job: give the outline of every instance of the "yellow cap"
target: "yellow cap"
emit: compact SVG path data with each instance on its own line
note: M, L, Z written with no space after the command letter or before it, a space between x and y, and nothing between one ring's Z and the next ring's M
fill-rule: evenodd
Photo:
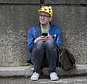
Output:
M45 12L48 13L52 18L53 12L52 7L50 6L43 6L37 11L40 12Z

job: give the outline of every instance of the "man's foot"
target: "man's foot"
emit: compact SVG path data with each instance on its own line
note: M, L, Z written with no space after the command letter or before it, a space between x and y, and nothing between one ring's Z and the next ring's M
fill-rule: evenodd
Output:
M55 81L59 79L59 76L58 78L57 73L53 72L52 72L50 74L50 79L53 81Z
M35 72L34 72L32 76L31 75L31 80L36 81L39 79L40 74Z

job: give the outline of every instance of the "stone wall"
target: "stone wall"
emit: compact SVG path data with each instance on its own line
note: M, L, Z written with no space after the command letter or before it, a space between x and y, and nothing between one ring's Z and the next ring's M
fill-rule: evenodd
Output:
M36 22L37 24L37 16L36 18L37 13L36 10L38 10L39 6L23 5L0 5L0 66L15 66L24 65L22 64L26 63L26 59L28 55L27 44L27 31L28 27L34 25Z
M14 4L15 3L19 4L23 3L24 5L24 3L29 4L40 4L40 0L0 0L0 3L9 3L7 4L12 3Z
M86 34L87 30L87 7L69 6L62 6L64 7L60 6L56 6L55 5L54 10L56 10L56 12L54 16L54 20L55 20L54 22L60 26L62 28L63 34L64 45L72 52L76 59L76 62L80 64L86 64L87 62L87 40L86 36L87 38L87 32Z
M65 4L72 4L70 5L75 4L77 5L82 4L87 4L87 0L53 0L55 1L51 0L45 0L45 3L48 4L60 4L65 5L63 4L67 5Z
M37 24L38 20L37 13L37 9L38 11L40 1L38 0L10 0L0 0L0 66L20 66L26 63L26 59L28 55L27 42L27 31L29 27L35 24ZM59 0L45 0L46 5L47 4L51 4L52 5L54 10L53 23L54 23L58 26L62 28L63 34L63 38L65 47L68 48L75 57L76 61L76 64L86 64L87 62L87 33L86 35L87 29L87 0L65 0L67 1L61 0L63 1Z

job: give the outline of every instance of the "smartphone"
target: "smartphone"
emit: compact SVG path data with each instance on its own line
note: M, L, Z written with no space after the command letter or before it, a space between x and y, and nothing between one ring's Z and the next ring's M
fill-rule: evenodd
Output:
M42 36L47 36L49 34L47 33L42 33Z

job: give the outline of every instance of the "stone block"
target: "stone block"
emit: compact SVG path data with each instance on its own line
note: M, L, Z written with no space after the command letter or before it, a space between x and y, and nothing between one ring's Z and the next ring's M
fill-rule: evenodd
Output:
M0 66L15 66L24 65L22 64L26 63L26 59L28 55L27 42L27 29L34 24L37 23L38 19L37 21L37 11L39 6L29 6L31 5L27 6L29 5L25 6L12 6L2 5L4 6L0 6Z
M45 0L45 3L48 4L87 4L87 0Z
M63 35L63 39L64 43L63 43L65 47L69 49L71 53L75 56L76 62L78 64L86 64L87 62L87 51L86 53L87 47L87 38L86 40L87 34L86 35L87 29L87 7L81 7L75 6L77 7L71 6L54 6L54 12L53 23L54 23L60 27L62 28Z
M23 65L27 62L26 61L28 55L27 42L27 32L28 28L33 25L38 24L38 13L37 11L39 7L39 5L7 5L3 4L5 5L0 5L0 66L18 66ZM64 46L70 50L70 51L74 56L76 60L76 64L86 64L87 62L87 38L87 33L86 35L87 29L87 8L86 6L78 5L80 6L69 5L65 5L61 4L63 5L53 5L54 13L53 17L53 21L51 21L62 29L63 36ZM85 3L87 2L84 0L84 4ZM53 4L55 4L54 2L53 0ZM54 1L56 2L58 0ZM75 4L77 4L76 1ZM80 0L78 1L81 2ZM17 2L18 3L21 1ZM2 2L4 2L3 0ZM73 2L72 4L74 4Z
M22 3L27 4L39 4L40 2L40 0L0 0L0 3L13 3L22 4L20 3L24 4Z

